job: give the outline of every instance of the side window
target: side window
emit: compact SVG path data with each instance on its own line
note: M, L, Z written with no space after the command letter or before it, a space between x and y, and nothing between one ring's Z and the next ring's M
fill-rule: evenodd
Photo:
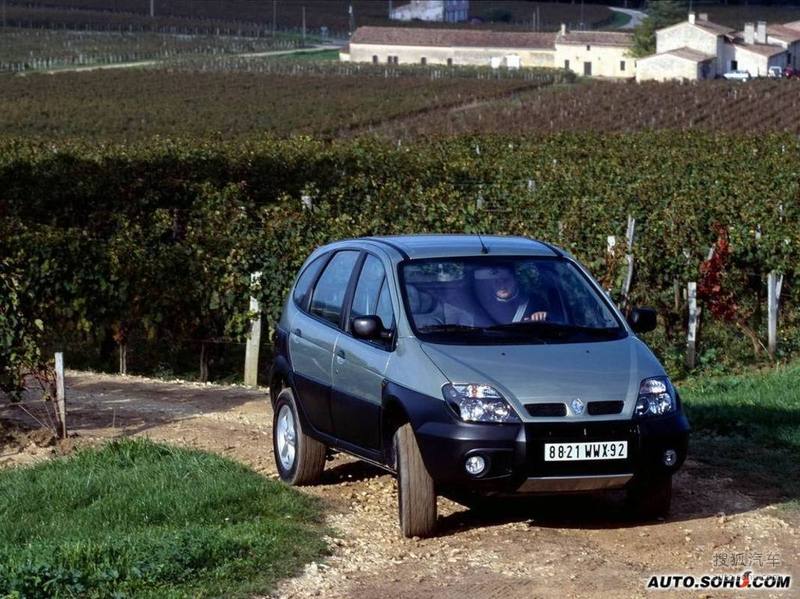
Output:
M310 263L305 270L303 270L296 283L293 294L293 298L297 305L305 309L307 305L306 301L311 285L328 257L327 254L319 257Z
M368 255L364 263L354 295L350 316L355 317L373 315L378 315L387 329L392 329L394 325L394 320L386 275L382 263L374 256Z
M392 306L388 280L384 278L384 283L381 289L376 310L376 314L380 317L383 324L386 329L393 330L395 326L393 310Z
M313 292L310 308L310 313L338 326L346 292L352 271L359 254L357 251L342 251L335 254L324 270Z

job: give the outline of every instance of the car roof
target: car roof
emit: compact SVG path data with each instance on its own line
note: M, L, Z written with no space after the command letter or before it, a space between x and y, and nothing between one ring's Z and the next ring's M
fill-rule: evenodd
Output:
M560 251L546 243L518 236L447 234L430 234L424 235L382 236L361 238L355 241L366 242L392 249L404 259L418 259L442 257L453 257L491 255L560 256Z

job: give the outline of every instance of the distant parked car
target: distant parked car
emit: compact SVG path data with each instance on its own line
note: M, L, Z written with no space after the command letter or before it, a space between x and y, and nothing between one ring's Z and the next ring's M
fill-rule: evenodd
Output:
M789 65L784 68L783 73L784 78L800 78L800 70L796 69L790 65Z
M742 70L731 70L733 71L726 72L723 76L726 80L735 81L749 81L752 77L748 71Z
M768 70L768 77L777 79L785 77L784 69L779 66L771 66Z

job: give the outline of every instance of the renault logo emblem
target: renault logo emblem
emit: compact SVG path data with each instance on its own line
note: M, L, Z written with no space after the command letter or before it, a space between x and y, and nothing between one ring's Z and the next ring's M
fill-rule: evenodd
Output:
M575 398L571 403L571 407L574 414L579 416L583 414L585 406L584 402L579 398Z

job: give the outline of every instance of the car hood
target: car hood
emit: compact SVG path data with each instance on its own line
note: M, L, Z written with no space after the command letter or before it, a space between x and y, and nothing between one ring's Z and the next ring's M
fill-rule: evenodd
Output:
M624 400L625 406L618 418L631 417L641 380L651 376L664 376L663 368L644 343L633 335L619 340L586 343L558 344L469 346L421 343L422 349L452 383L482 383L491 385L507 398L521 415L525 416L524 404L558 402L569 404L575 398L590 401Z

